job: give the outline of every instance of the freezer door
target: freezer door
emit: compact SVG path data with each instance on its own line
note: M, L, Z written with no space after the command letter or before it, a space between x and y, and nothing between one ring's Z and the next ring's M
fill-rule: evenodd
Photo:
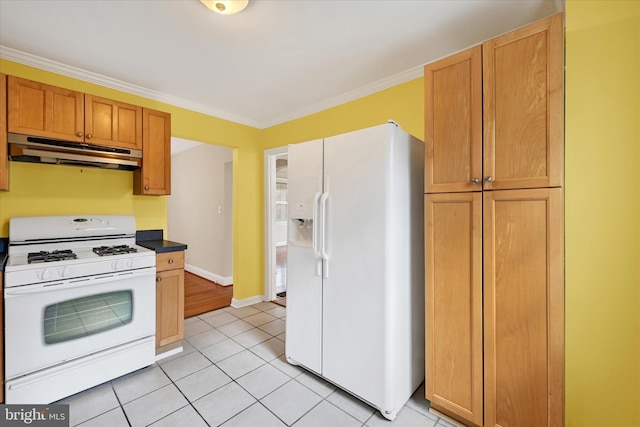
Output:
M323 289L323 376L360 397L378 406L383 400L385 384L385 366L388 362L385 336L387 332L385 299L387 203L386 198L389 174L389 162L391 158L389 134L396 125L383 125L325 139L325 191L328 196L326 204L325 251L329 259Z
M290 145L288 151L288 212L289 217L287 259L287 322L286 357L290 363L302 365L317 373L321 373L322 321L322 263L319 252L319 239L318 207L322 190L323 140L315 140L303 143Z

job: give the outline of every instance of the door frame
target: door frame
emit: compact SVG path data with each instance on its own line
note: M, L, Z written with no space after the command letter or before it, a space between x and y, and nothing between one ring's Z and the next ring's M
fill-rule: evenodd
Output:
M276 285L275 281L276 263L276 253L275 249L276 245L274 228L276 206L275 199L276 177L276 161L277 157L288 153L288 146L264 150L264 240L265 244L264 249L264 263L265 267L264 278L264 301L273 301L276 297Z

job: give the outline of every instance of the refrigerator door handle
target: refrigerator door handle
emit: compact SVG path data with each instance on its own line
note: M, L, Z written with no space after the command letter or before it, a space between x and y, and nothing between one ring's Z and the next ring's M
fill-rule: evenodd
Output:
M319 231L319 219L318 215L319 207L319 201L321 196L321 192L317 192L314 196L313 203L313 219L314 223L312 229L312 245L316 259L321 257L319 246L319 241L318 237Z
M322 255L320 251L320 246L321 242L319 237L320 229L320 220L319 213L321 193L317 192L314 196L313 205L313 216L312 239L312 245L314 253L315 261L315 274L319 277L322 273Z
M329 191L322 193L320 205L322 206L322 228L321 247L320 249L322 258L324 262L324 277L327 278L329 277L329 255L327 249L327 232L328 216L327 218Z

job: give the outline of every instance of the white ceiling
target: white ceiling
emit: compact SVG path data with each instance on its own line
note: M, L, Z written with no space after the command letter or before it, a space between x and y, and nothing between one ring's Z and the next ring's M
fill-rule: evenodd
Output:
M197 0L69 0L37 1L0 0L0 57L38 67L260 128L266 127L309 114L420 76L424 64L563 9L563 0L252 0L243 12L229 16L214 14Z

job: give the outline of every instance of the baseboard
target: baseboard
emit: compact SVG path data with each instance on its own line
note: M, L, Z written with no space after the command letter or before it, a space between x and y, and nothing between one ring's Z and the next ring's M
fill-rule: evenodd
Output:
M232 297L231 306L235 308L240 308L244 307L264 301L264 299L262 295L258 295L240 300L233 298Z
M214 282L220 285L224 286L228 286L233 284L233 277L231 276L224 277L216 274L195 266L189 264L185 264L185 271L187 271L194 274Z

